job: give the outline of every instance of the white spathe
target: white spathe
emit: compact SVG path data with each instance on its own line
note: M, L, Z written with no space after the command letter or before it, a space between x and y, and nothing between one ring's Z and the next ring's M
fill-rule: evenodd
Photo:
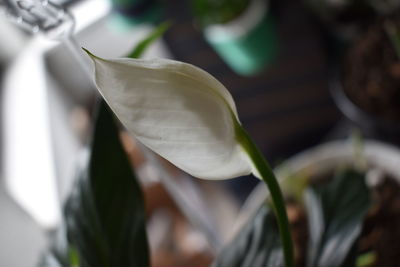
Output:
M130 133L145 145L181 169L196 177L206 179L226 179L249 174L252 170L252 166L247 156L236 139L235 127L239 122L234 102L231 95L223 85L208 73L192 65L176 61L164 59L156 59L148 60L123 58L107 60L91 55L95 65L95 82L101 94L114 112Z

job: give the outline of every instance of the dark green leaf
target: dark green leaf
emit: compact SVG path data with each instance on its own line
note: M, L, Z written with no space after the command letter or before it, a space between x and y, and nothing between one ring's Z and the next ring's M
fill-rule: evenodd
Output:
M79 178L72 193L65 206L65 214L67 230L57 237L55 242L38 264L42 267L88 267L145 267L149 266L149 255L145 225L145 219L143 198L141 190L120 142L117 129L112 115L105 103L101 102L92 146L91 157L87 166L79 171ZM169 28L170 23L166 22L158 27L146 38L137 45L128 57L139 58L145 50Z
M168 22L163 22L165 23L162 23L156 28L153 31L149 36L137 44L133 51L127 56L130 58L139 58L148 47L155 41L159 38L168 30L172 23Z
M263 205L254 217L247 223L236 237L218 256L212 267L268 267L283 267L283 254L280 241L278 227L272 211L265 205Z
M78 251L81 267L149 267L149 257L147 240L145 228L145 218L143 196L137 180L132 171L131 166L120 142L117 128L112 115L105 103L101 102L99 113L95 129L89 165L81 173L75 190L67 202L65 210L65 215L67 222L67 230L69 243Z
M361 231L363 220L368 210L370 203L369 191L365 183L365 175L356 171L348 169L340 172L336 174L333 180L326 184L320 185L314 185L306 191L305 198L306 209L308 213L309 230L310 236L307 266L312 267L336 267L343 266L343 262L347 259Z

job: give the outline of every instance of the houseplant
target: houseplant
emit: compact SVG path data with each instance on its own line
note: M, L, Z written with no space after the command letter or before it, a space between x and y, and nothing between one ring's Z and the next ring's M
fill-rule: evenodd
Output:
M221 0L216 1L212 0L192 0L192 7L195 22L203 32L205 38L208 42L227 64L236 72L241 75L253 75L261 71L272 62L276 58L278 51L278 42L273 18L269 9L269 1L259 0L237 0L233 1Z
M395 147L375 141L366 140L364 146L345 141L335 141L317 146L292 157L275 170L283 185L288 197L288 205L293 234L298 253L296 258L299 266L397 266L397 251L398 247L394 241L398 237L397 225L399 221L399 212L397 208L400 176L400 151ZM275 257L275 263L270 266L282 266L276 258L280 248L276 244L277 238L271 238L274 234L274 225L269 212L265 208L261 208L267 194L262 186L255 189L242 209L242 219L236 229L237 234L234 240L227 246L227 251L222 253L215 266L243 266L250 261L254 264L267 254L259 248L269 248L268 252L271 258ZM319 245L331 242L331 250L324 253L322 249L317 257L311 253L315 238L322 230L326 228L324 241ZM354 170L359 169L361 165L366 172L367 179ZM336 261L339 259L343 260L353 257L354 263ZM349 245L352 241L357 247L357 251L350 249ZM257 231L262 233L265 238L256 238ZM337 171L335 179L329 183L329 177L333 177ZM319 258L319 262L313 262L314 258Z
M159 59L148 60L116 59L107 60L98 57L85 50L95 63L95 78L97 87L112 109L130 133L145 145L181 169L193 176L206 179L227 179L251 173L263 180L270 190L274 211L277 217L286 266L293 266L293 250L291 237L288 227L288 222L281 191L278 183L270 167L252 140L240 124L234 101L225 87L209 74L198 68L186 63L169 60Z
M398 66L399 66L398 33L399 22L398 15L388 16L383 18L369 28L353 45L349 50L341 66L341 70L332 85L332 92L335 100L339 108L349 119L357 124L368 135L399 143L400 126L399 128L400 114L400 90Z
M95 63L95 80L99 91L130 133L134 135L144 144L182 169L194 176L209 179L225 179L252 173L264 181L271 192L274 210L278 220L286 266L293 266L293 252L291 236L288 227L287 215L279 185L271 169L240 123L233 99L225 87L209 74L191 65L176 61L160 59L147 60L131 59L119 59L107 60L96 56L85 50ZM90 161L78 190L77 197L73 197L67 204L67 232L69 248L78 248L76 255L84 266L104 264L108 266L116 264L124 257L115 256L123 240L135 246L137 240L124 239L119 233L116 237L108 235L117 230L111 222L111 218L102 217L102 206L91 202L98 200L103 203L109 202L97 197L96 193L104 194L106 188L97 189L97 179L110 179L113 171L104 160L103 173L94 167L98 156L95 152L97 132L96 132ZM138 228L121 219L118 223L124 224L128 231L134 227L133 231L137 234ZM94 246L96 257L87 253ZM66 264L71 264L72 258L67 254ZM128 255L126 263L136 264ZM111 240L117 242L117 248L107 242ZM79 233L71 236L71 231L68 226L73 228L72 233ZM97 225L94 230L90 227L93 223ZM103 143L109 143L104 138ZM97 239L102 239L99 245ZM63 260L66 257L57 257ZM100 138L105 134L100 133Z
M45 259L41 266L122 266L149 266L143 217L143 198L118 139L117 129L110 112L102 102L98 118L89 169L84 169L76 188L66 207L67 228L69 243L61 236L52 251ZM395 209L395 204L388 203L391 199L384 200L385 196L381 192L378 198L370 196L364 175L352 170L339 173L332 182L324 184L319 181L338 166L352 165L351 161L358 153L349 142L340 141L323 145L305 152L291 159L275 173L286 178L288 192L306 191L305 205L312 212L308 217L312 222L308 230L304 223L305 213L299 204L292 201L286 202L292 214L298 212L291 223L297 242L307 242L301 231L317 233L314 241L309 243L310 250L320 248L322 252L309 252L308 261L315 260L305 266L369 266L384 266L382 265L368 265L382 259L373 251L363 251L357 254L351 249L355 243L362 244L359 238L361 232L364 236L363 240L371 240L373 231L368 230L368 223L374 222L378 216L391 216L382 205L388 205ZM219 255L213 266L266 266L284 266L275 217L271 209L264 205L265 191L260 191L260 187L245 208L256 207L257 211L240 230L240 234ZM398 150L383 144L368 141L365 146L363 156L370 166L380 169L399 180L399 170L400 154ZM297 261L304 264L306 251L304 247L299 250L304 253L302 257L297 256ZM381 184L377 188L375 194L389 189ZM393 217L391 227L399 220L398 216ZM396 266L396 262L386 262L385 266ZM98 260L102 257L105 261L115 259L107 264ZM367 209L372 210L368 218L365 224ZM380 252L382 252L382 241L374 239L375 243L381 244ZM378 202L374 209L370 207L373 202ZM303 186L311 181L315 183L310 186ZM326 227L320 229L322 219ZM393 199L399 203L398 195ZM390 188L397 186L389 183ZM322 214L331 214L328 218ZM388 235L395 235L395 230ZM395 194L400 188L398 184ZM330 246L337 247L333 251ZM363 224L363 230L359 227Z
M238 121L233 100L223 86L208 74L192 66L180 62L160 60L135 60L127 59L107 60L91 55L96 65L96 82L103 95L117 115L130 131L148 146L181 168L196 176L210 179L225 178L251 172L265 181L271 193L271 199L249 223L233 245L224 250L215 262L215 266L265 266L293 266L293 260L286 210L279 187L272 172ZM130 172L129 165L119 143L117 131L110 112L103 103L100 108L90 161L82 173L76 192L70 199L66 207L67 239L47 257L42 266L149 266L146 237L144 227L142 197L134 178ZM366 254L359 258L353 247L359 235L362 223L369 206L369 194L363 173L352 169L347 169L326 185L311 184L307 202L313 207L309 220L313 222L308 266L353 266L354 262L374 262L373 254Z
M374 11L366 0L355 0L357 1L349 0L334 1L324 0L304 0L305 5L306 5L319 22L322 22L323 30L334 37L339 39L341 41L349 41L359 34L360 31L370 23L374 16Z

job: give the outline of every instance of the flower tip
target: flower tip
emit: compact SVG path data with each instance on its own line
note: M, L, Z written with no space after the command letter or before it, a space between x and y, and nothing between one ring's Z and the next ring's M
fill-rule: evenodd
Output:
M93 57L94 56L89 50L84 47L81 47L83 51L84 50L89 56Z
M90 58L95 59L100 59L100 58L92 53L87 49L83 47L81 47L83 51L84 50Z

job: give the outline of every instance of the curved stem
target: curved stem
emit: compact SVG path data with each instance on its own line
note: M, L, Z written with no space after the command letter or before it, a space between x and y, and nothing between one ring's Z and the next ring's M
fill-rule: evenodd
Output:
M282 193L278 182L271 168L260 151L243 128L243 127L237 124L236 130L236 134L238 141L249 156L256 169L269 190L273 204L273 208L276 215L284 254L285 263L286 267L293 267L294 263L294 255L293 244L285 205Z

